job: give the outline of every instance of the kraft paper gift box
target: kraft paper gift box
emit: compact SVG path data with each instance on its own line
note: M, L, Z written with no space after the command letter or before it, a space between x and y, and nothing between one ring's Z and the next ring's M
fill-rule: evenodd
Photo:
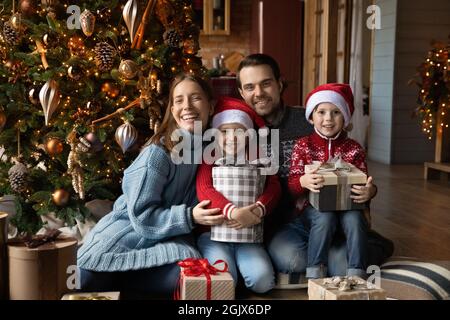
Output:
M87 292L85 293L73 293L65 294L62 298L61 300L120 300L120 292Z
M320 193L309 192L308 201L316 209L320 211L354 210L362 210L366 207L364 203L354 203L353 199L350 198L352 185L365 185L367 180L367 175L363 172L354 166L345 162L339 167L332 163L321 164L317 162L313 162L313 164L305 165L305 173L310 173L319 167L319 170L315 173L322 175L324 179L323 186L320 190Z
M217 269L209 264L206 259L197 259L189 258L177 263L181 267L180 280L177 299L184 300L234 300L235 296L235 290L234 281L231 275L228 271L228 266L225 264L224 272L217 271L213 274L206 270ZM215 265L219 263L219 261L215 263Z
M8 283L7 264L7 220L8 215L4 212L0 212L0 300L7 299L7 287Z
M386 294L385 290L381 289L357 276L350 276L348 277L339 277L316 279L309 279L308 284L308 292L309 300L386 300Z
M238 208L250 205L256 202L259 196L263 191L265 186L266 176L261 174L262 168L251 164L242 166L224 166L224 165L213 167L212 171L213 183L214 188ZM228 227L226 223L211 227L211 240L226 242L251 243L263 243L263 221L254 226L237 230Z
M9 294L11 300L60 300L63 294L70 292L68 285L68 277L67 270L69 266L75 266L76 262L77 240L73 238L66 238L43 244L35 248L28 248L23 241L9 241L8 246L9 272Z

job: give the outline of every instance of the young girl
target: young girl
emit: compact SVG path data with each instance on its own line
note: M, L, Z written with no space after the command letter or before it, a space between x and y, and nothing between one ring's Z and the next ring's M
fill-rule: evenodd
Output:
M347 137L345 129L350 125L350 120L354 110L352 90L348 84L331 84L320 85L307 96L305 118L314 125L314 133L297 141L292 153L289 180L289 188L292 194L301 202L301 195L307 190L318 193L322 187L323 179L321 175L314 173L305 174L305 165L310 164L314 161L326 162L339 154L343 160L354 165L363 172L367 174L367 169L364 150L357 142ZM303 209L302 214L310 228L308 247L306 277L311 278L324 278L327 274L328 251L339 222L346 237L348 266L347 275L354 275L366 277L367 251L367 224L362 211L356 210L324 212L320 212L307 203L296 203L298 208ZM367 183L371 183L372 178L370 176Z
M244 243L222 242L211 240L210 232L204 228L199 232L203 232L197 242L199 249L203 256L213 263L217 260L225 260L236 285L237 283L239 270L245 282L246 287L255 292L262 293L269 291L274 287L274 273L270 258L262 243ZM197 194L200 201L210 199L212 208L220 208L224 218L227 222L229 227L238 229L252 226L260 223L263 216L270 213L278 201L280 194L280 186L277 176L267 176L264 190L255 203L245 207L238 208L213 187L212 176L213 165L202 164L199 169L197 177ZM215 114L212 120L212 127L220 130L222 134L219 144L221 149L228 159L241 159L247 157L248 143L244 146L237 141L241 140L238 135L243 134L246 130L264 126L264 120L257 115L253 110L242 101L231 98L224 98L218 101Z
M220 209L205 209L210 201L203 201L197 205L195 186L197 165L188 163L174 164L170 153L175 144L171 139L171 134L177 129L184 130L193 136L195 121L200 121L205 129L213 111L211 90L208 84L200 78L184 74L175 78L171 86L167 111L159 132L151 138L149 143L130 166L124 172L122 187L124 194L116 200L113 211L100 220L87 236L85 242L78 252L78 264L81 275L81 290L86 291L130 291L164 295L167 299L172 295L175 289L180 270L177 262L189 257L200 258L191 233L195 223L213 225L223 223L223 217L218 213Z

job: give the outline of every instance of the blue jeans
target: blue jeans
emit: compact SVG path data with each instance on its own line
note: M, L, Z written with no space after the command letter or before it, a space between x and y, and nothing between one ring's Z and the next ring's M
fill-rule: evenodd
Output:
M274 265L276 272L288 274L293 273L305 273L307 266L307 259L309 232L303 213L290 223L281 227L268 242L268 251ZM333 239L328 254L328 265L327 272L328 276L342 276L346 275L348 267L347 258L347 249L345 237L338 232ZM368 265L381 265L386 259L392 255L394 248L393 242L385 238L373 230L368 230L368 244L367 253Z
M307 261L306 278L323 278L327 275L328 257L329 249L339 224L346 238L348 262L347 275L355 275L365 277L367 272L365 272L367 261L367 224L362 212L355 210L322 212L309 205L303 210L302 214L309 228L309 237L307 255Z
M147 269L116 272L97 272L79 268L80 272L80 278L81 290L85 292L102 292L111 291L132 292L158 295L164 298L172 298L178 282L180 271L180 267L175 263L165 265Z
M197 242L198 247L202 255L212 264L218 260L224 260L227 264L236 286L238 279L238 269L244 280L246 287L257 293L263 293L272 289L275 284L275 279L274 272L270 258L267 252L262 244L244 243L231 243L214 241L210 239L210 233L207 232L200 235Z

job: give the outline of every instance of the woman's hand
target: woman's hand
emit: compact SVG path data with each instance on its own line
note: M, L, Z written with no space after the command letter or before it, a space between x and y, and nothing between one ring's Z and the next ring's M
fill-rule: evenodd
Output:
M228 226L232 228L239 229L248 227L252 226L261 222L261 218L259 215L259 210L254 210L258 208L258 204L254 203L254 204L245 207L239 208L235 208L231 213L231 221L227 222Z
M221 209L220 208L206 209L204 208L209 205L211 201L209 200L203 200L193 208L193 218L195 223L203 225L218 225L223 223L224 219L223 215L220 213Z
M369 176L365 185L363 186L353 185L351 191L352 193L356 194L349 197L356 203L364 203L368 201L374 197L376 193L377 189L375 185L372 183L373 177Z
M302 187L307 189L315 193L319 193L321 188L323 187L324 178L320 175L315 173L315 170L314 172L305 174L304 175L300 177L300 183Z

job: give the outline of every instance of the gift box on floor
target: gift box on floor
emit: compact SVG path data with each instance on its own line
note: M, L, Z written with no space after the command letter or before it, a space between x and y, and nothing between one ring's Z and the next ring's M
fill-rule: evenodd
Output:
M28 248L23 241L9 241L8 246L9 274L9 292L11 300L59 300L63 294L70 292L68 285L68 277L71 276L67 272L69 266L76 266L76 260L77 240L73 238L67 238L63 239L57 239L52 242L42 244L35 248Z
M228 267L225 262L219 260L214 265L210 265L207 259L193 259L189 258L179 262L179 266L181 267L179 288L178 288L174 299L181 300L234 300L235 296L235 290L234 281L231 275L228 271ZM215 266L222 263L226 266L221 269L216 268Z
M308 292L309 300L386 300L386 294L385 290L381 289L359 277L353 276L349 276L347 277L337 277L318 279L310 279L308 282Z
M7 298L7 287L8 283L7 270L7 242L7 219L8 215L6 213L0 212L0 300L3 300Z
M90 292L88 293L72 293L66 294L63 296L61 300L120 300L120 292Z
M212 174L214 188L237 207L244 207L255 203L264 189L266 176L261 174L262 169L254 165L246 165L244 166L221 166L213 167ZM228 227L226 223L211 227L211 240L226 242L253 243L259 243L263 242L263 222L247 228L243 228L238 230Z
M348 163L342 161L337 163L329 163L321 164L318 162L313 162L313 164L305 165L305 173L310 173L319 168L316 173L322 175L324 179L323 186L320 190L320 193L309 192L309 196L308 200L313 207L320 211L353 210L362 210L366 207L364 203L356 203L350 198L352 185L365 185L367 180L367 175L356 167Z

